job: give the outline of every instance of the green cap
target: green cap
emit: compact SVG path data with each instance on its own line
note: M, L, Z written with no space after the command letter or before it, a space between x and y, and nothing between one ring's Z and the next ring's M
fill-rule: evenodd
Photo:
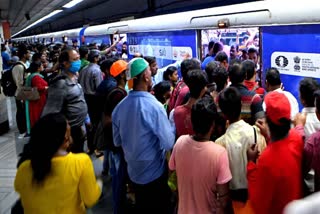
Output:
M141 58L135 58L131 60L128 65L128 69L126 74L127 78L127 80L129 80L135 77L144 71L149 65L147 61L145 59Z

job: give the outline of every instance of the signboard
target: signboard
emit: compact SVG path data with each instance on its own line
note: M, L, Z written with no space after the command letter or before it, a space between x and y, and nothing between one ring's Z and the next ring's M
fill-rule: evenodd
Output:
M299 103L300 111L303 107L299 99L299 82L305 77L312 77L320 81L320 25L294 25L292 26L281 26L263 27L261 28L262 34L262 46L263 68L263 84L265 81L265 72L267 68L274 67L278 69L281 74L281 79L284 86L285 90L289 91L295 96Z
M144 55L142 56L152 56L156 57L159 68L164 67L178 60L182 60L186 53L192 57L196 57L196 30L188 30L186 31L179 31L161 32L139 33L131 33L127 34L128 47L129 53L129 59L133 58L133 55L138 52Z

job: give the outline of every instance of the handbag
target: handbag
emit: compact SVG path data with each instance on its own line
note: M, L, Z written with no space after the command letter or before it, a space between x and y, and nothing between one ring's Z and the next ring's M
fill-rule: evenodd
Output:
M38 89L36 87L22 86L20 89L19 87L16 98L18 100L26 100L33 101L38 100L40 99L40 95Z

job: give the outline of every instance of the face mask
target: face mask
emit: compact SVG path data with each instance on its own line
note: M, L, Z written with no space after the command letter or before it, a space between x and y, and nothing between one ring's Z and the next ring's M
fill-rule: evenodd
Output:
M116 51L112 51L112 55L116 55L117 52Z
M81 66L81 61L79 60L75 61L69 63L71 63L71 68L70 66L69 70L71 73L75 73L79 71Z

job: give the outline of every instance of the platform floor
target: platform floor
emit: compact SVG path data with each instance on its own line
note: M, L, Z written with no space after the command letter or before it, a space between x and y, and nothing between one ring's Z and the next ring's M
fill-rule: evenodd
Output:
M8 115L10 126L10 131L5 134L0 136L0 214L10 214L12 206L20 196L14 191L13 185L16 172L17 157L21 152L25 143L27 144L28 138L18 139L18 131L16 126L15 117L15 105L14 98L5 98L7 103ZM113 213L112 210L111 180L110 177L104 177L103 198L99 201L97 205L88 211L89 214L106 214ZM102 168L102 163L103 157L98 159L92 156L92 159L96 173L97 174L101 174Z

